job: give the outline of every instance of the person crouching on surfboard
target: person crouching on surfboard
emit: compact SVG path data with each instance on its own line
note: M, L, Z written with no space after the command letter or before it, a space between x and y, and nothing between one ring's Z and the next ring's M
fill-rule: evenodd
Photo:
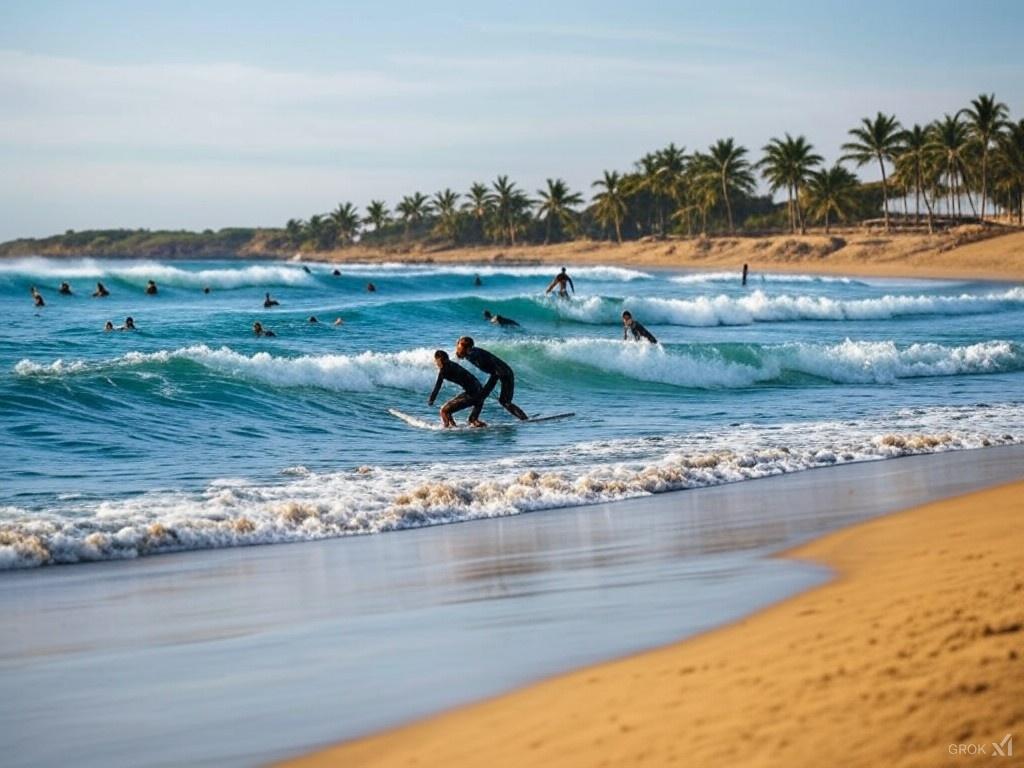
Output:
M434 360L439 372L436 382L428 400L428 405L433 406L437 396L445 380L462 387L464 391L443 404L439 411L444 428L457 426L452 413L469 407L473 408L469 417L469 424L474 427L486 427L486 423L479 419L484 399L481 385L478 379L462 366L450 360L448 354L441 349L434 352Z
M527 420L528 416L524 411L512 402L514 395L514 372L507 363L488 351L475 346L474 339L465 335L456 342L456 356L460 359L466 359L476 367L489 375L488 382L484 385L481 400L481 406L499 381L501 385L498 401L506 410L520 420Z

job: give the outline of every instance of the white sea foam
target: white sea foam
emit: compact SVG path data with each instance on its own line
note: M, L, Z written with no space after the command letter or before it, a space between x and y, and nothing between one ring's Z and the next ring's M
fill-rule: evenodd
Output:
M747 424L701 434L592 442L480 464L420 464L397 467L362 467L323 474L292 466L279 484L256 484L234 479L216 480L197 493L163 491L101 502L65 500L60 507L43 510L0 508L0 569L134 557L161 552L307 540L379 532L607 501L770 476L835 464L1022 442L1024 421L1019 403L996 406L908 410L853 422L790 423L765 427Z
M751 272L748 277L748 284L754 284L762 282L775 283L817 283L864 284L860 281L849 277L802 274ZM730 271L689 273L670 277L668 281L680 284L727 283L739 285L741 278L740 270Z
M534 298L536 302L565 318L587 323L608 324L619 323L622 309L630 309L644 324L664 324L695 327L748 325L759 322L781 322L805 320L841 321L882 320L907 316L980 314L1024 307L1024 287L1015 287L1004 291L981 294L961 294L956 296L894 295L861 299L842 299L805 295L770 295L758 290L741 297L722 295L683 299L652 297L629 297L622 299L595 297L570 301Z
M337 268L342 274L356 274L374 277L425 277L451 275L472 277L478 275L482 278L499 276L512 277L536 277L553 278L559 271L558 267L547 265L522 266L489 264L405 264L397 262L382 263L320 264L317 271L332 271ZM574 267L568 270L571 278L607 281L630 281L653 278L650 273L623 267L598 265Z
M117 280L142 287L151 279L161 286L196 288L206 287L226 289L245 287L284 285L313 285L313 277L299 266L280 264L258 264L235 268L230 267L196 270L190 270L154 261L124 261L112 262L89 259L59 260L32 257L0 262L0 274L19 275L39 281L76 280Z
M742 362L728 358L733 347L701 346L672 347L592 338L576 338L563 340L500 342L493 349L516 358L515 362L543 367L567 361L635 380L706 389L740 388L777 380L787 373L806 374L837 383L886 383L905 378L997 373L1024 370L1024 349L1012 342L995 340L957 346L930 343L899 346L892 342L846 340L837 344L788 343L773 345L749 345L742 348ZM194 346L150 353L132 352L106 361L62 360L42 364L25 358L13 367L17 376L64 377L119 369L146 368L184 360L217 373L276 387L312 387L341 392L364 392L386 387L415 391L428 390L436 374L431 349L419 348L392 353L331 354L284 357L262 352L246 356L227 347Z

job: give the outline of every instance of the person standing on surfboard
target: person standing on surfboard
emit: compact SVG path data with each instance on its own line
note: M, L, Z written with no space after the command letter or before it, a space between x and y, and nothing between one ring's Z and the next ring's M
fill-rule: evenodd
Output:
M575 289L571 277L567 274L565 266L561 268L560 274L556 275L544 293L549 294L557 285L558 289L558 297L568 299L569 297L568 287L572 289L574 295Z
M428 405L433 406L441 387L446 380L462 387L464 391L443 404L439 411L444 428L458 426L453 417L453 413L469 407L473 407L468 420L470 425L476 427L486 427L486 423L479 419L484 399L481 385L478 379L462 366L450 360L448 354L441 349L434 352L434 360L439 372L433 389L428 400Z
M528 420L527 414L520 408L512 402L514 395L514 373L512 369L507 363L488 351L475 346L475 341L471 337L465 336L456 341L456 356L460 359L466 359L476 367L489 375L489 379L483 388L481 399L481 407L499 380L501 384L498 401L506 410L520 420Z

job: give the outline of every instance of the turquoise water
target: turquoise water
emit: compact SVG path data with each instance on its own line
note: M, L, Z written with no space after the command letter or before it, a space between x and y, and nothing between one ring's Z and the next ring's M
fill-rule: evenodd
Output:
M745 289L733 273L683 273L597 267L569 269L578 290L571 302L542 295L555 270L549 267L344 265L336 278L331 265L229 261L204 263L21 259L0 264L0 467L0 568L130 557L167 551L313 539L520 513L754 478L831 464L1024 440L1024 287L1001 284L752 274ZM434 377L432 353L467 333L516 368L516 400L531 416L574 411L575 419L520 426L491 399L483 414L496 429L448 432L415 428L387 414L392 407L433 423L437 412L425 405ZM623 342L619 314L626 307L663 342L658 346ZM523 327L503 330L483 321L483 309L517 319ZM139 331L104 333L105 320L119 325L133 315ZM256 339L250 329L257 319L278 336ZM98 279L112 292L106 299L89 297ZM37 311L28 293L36 285L47 304ZM157 297L142 293L149 278L160 286ZM56 293L61 280L70 281L75 296ZM267 290L281 305L263 310Z

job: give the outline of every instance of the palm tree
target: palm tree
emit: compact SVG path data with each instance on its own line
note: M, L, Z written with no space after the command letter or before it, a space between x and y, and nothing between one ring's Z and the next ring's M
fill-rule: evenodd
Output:
M787 132L784 139L773 138L763 149L765 155L757 164L773 193L784 186L787 190L790 231L795 233L798 222L802 234L807 233L800 205L800 193L813 169L824 161L820 155L813 152L813 146L808 143L803 135L795 139Z
M301 244L303 237L303 230L305 226L303 220L291 218L287 222L285 228L290 245L297 247Z
M1007 125L1008 109L1005 104L996 101L994 94L982 94L970 102L972 107L963 109L957 114L966 116L972 136L981 149L981 218L984 222L987 194L988 196L988 166L989 152L993 142Z
M722 197L725 203L729 233L734 234L734 227L730 194L751 192L756 184L750 169L750 163L744 158L747 152L746 148L736 145L731 137L718 141L710 147L706 156L709 169L714 171L720 185Z
M1011 213L1016 208L1019 223L1024 226L1024 119L1016 123L1009 123L1006 131L1000 134L994 158L994 185L998 193L1003 197L1005 209Z
M931 126L931 135L928 147L929 152L946 177L946 182L949 196L948 201L950 214L961 215L960 202L962 195L966 194L971 210L977 214L970 192L967 172L968 154L970 150L970 136L968 127L958 116L946 114L942 119Z
M431 202L431 206L438 217L438 230L446 237L456 241L458 233L458 200L460 195L447 188L435 194Z
M358 232L361 221L358 211L352 203L347 202L338 206L329 216L335 227L337 238L340 239L342 245L344 245L352 240Z
M389 211L384 201L378 200L372 200L366 208L367 215L364 221L373 225L375 233L379 233L389 221Z
M595 218L604 226L613 225L618 243L622 244L621 224L627 210L626 199L622 176L616 171L604 171L602 179L593 182L592 187L603 189L593 197Z
M880 111L874 119L862 118L862 124L848 132L856 140L842 144L842 148L847 154L841 158L855 161L859 167L877 159L881 171L882 182L884 218L886 231L890 230L887 182L885 167L885 161L892 161L899 146L900 134L900 125L894 115L885 115Z
M915 123L912 127L901 134L899 147L895 162L896 172L905 177L915 191L915 222L920 223L920 202L923 197L926 208L929 234L933 231L933 213L925 185L925 176L931 176L932 165L929 155L929 130Z
M412 195L403 197L396 208L403 222L405 229L405 236L408 237L410 228L421 223L425 215L428 198L421 193L417 192Z
M809 212L816 217L824 220L826 233L830 232L831 214L835 214L838 220L846 220L851 212L856 206L857 201L856 197L859 181L854 174L839 164L835 164L832 168L812 171L807 179L807 195Z
M538 218L544 219L546 224L544 244L548 244L551 238L553 223L560 228L571 228L576 214L572 207L583 204L582 194L571 192L565 180L548 178L546 182L547 188L537 192L540 202L537 211Z
M510 244L515 246L515 234L530 206L531 202L524 192L516 187L515 182L510 182L507 176L498 176L493 184L489 199L496 217L499 231L507 235Z
M462 208L471 218L475 224L479 235L482 239L485 231L485 222L491 211L489 190L485 184L476 182L471 185L468 195L466 195L467 199Z

